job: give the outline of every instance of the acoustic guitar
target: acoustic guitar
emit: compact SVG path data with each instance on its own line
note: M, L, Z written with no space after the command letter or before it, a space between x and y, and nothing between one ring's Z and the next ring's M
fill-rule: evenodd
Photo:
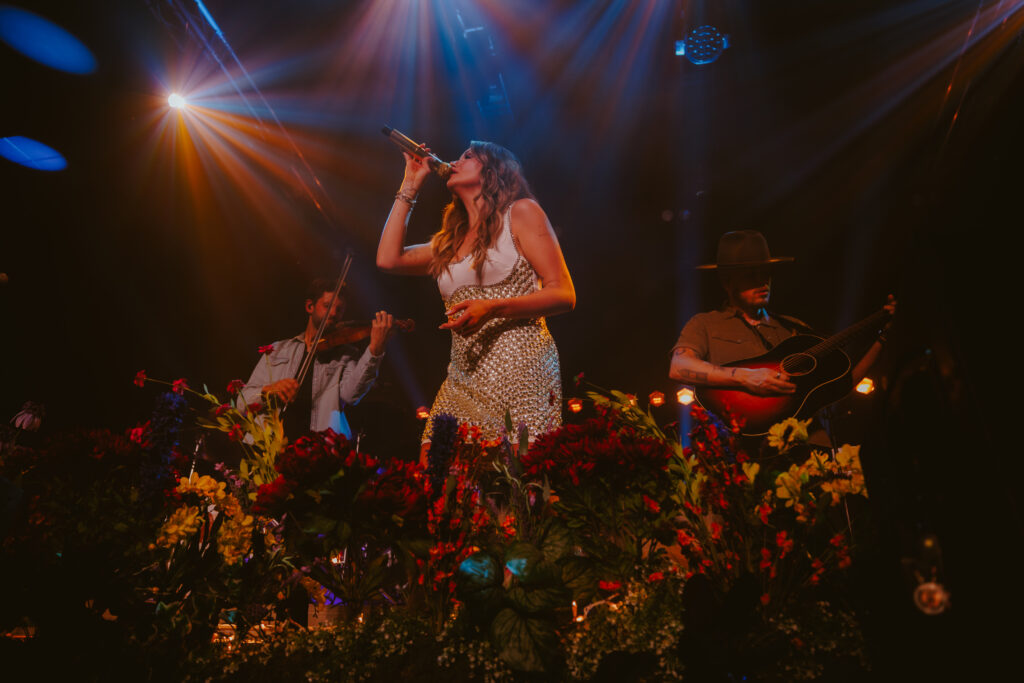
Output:
M771 426L789 417L804 419L823 407L842 398L851 389L848 377L852 368L851 360L841 347L865 332L876 331L884 325L890 313L883 309L826 340L811 334L795 334L760 356L723 365L727 368L735 367L755 369L764 368L787 373L797 389L793 394L770 396L758 396L741 389L717 387L697 387L694 395L702 407L719 416L729 414L745 420L741 433L748 436L765 435Z

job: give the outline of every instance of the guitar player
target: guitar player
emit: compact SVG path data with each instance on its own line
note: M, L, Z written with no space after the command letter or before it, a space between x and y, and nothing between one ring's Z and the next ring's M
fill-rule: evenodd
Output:
M768 311L772 274L779 264L792 262L792 257L771 257L765 237L757 231L743 230L725 233L719 241L715 263L698 267L704 270L717 270L728 298L723 310L697 314L685 325L673 350L669 374L672 379L701 387L726 387L765 397L793 394L797 389L791 377L780 368L722 366L761 355L795 334L813 333L808 327L797 319ZM884 330L852 369L851 378L862 378L877 358L885 341ZM891 315L895 310L896 301L891 294L885 307Z

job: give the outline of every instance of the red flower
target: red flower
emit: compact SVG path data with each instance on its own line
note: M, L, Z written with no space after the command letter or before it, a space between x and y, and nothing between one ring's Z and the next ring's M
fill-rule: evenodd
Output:
M776 543L780 550L780 559L784 557L793 549L794 543L793 539L788 539L787 532L783 530L778 532L776 538Z
M616 591L620 589L622 585L620 581L608 581L600 580L598 584L601 590L610 591Z
M648 510L654 513L660 513L660 507L658 503L650 498L646 495L642 495L643 501Z
M258 352L265 355L271 353L274 348L272 344L270 345L258 346Z
M234 441L241 441L244 437L244 433L241 426L238 424L234 424L228 434L229 438Z
M832 546L839 548L845 545L844 541L843 532L839 532L834 536L829 541Z
M257 493L257 498L252 508L254 513L263 515L275 513L284 504L291 493L293 488L292 483L287 481L283 476L280 476L272 482L260 486Z
M699 544L696 538L686 530L681 529L677 531L677 541L683 549L689 548L696 551L699 551Z
M723 527L722 525L716 522L711 522L710 527L712 540L720 540Z
M136 373L133 383L137 386L143 387L147 378L145 370L141 370Z
M652 582L660 581L664 579L664 574L661 572L654 572L648 576L647 581Z
M227 386L227 392L233 396L238 393L241 389L245 387L245 382L239 379L234 379L229 382Z
M188 388L187 382L184 378L180 378L182 379L175 380L172 385L172 391L182 396Z
M764 525L768 526L768 517L772 511L772 507L767 503L763 503L757 507L757 511L761 521Z
M215 410L213 414L217 417L221 416L228 412L231 408L230 404L220 404Z
M767 592L761 596L760 601L762 605L766 606L769 604L770 600L770 596Z
M253 413L257 413L262 409L262 405L258 402L253 402L255 403L248 404L247 407L248 412Z
M762 570L768 569L773 564L771 559L772 555L770 550L766 548L762 548L760 552L761 552L761 560L758 567Z
M149 421L130 430L129 437L132 442L138 444L144 448L149 447L149 442L147 437L150 429L150 421Z

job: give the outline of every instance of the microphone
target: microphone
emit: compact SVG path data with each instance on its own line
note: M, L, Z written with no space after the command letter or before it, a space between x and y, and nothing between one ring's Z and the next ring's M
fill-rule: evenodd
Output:
M382 133L386 136L398 147L402 150L424 161L432 171L436 173L442 180L446 180L450 175L452 171L451 165L427 150L426 146L416 142L397 130L388 126L383 126Z

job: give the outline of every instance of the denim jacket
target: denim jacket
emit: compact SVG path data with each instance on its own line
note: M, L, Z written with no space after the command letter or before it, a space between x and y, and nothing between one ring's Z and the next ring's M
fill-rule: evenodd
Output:
M312 391L313 395L310 430L321 431L329 428L350 438L352 433L343 412L346 405L356 405L369 390L375 381L383 355L375 356L367 349L356 359L357 349L347 344L325 353L316 355L312 369ZM305 348L303 334L292 338L275 342L271 352L261 357L240 395L247 405L261 400L262 387L284 378L295 378L300 366Z

